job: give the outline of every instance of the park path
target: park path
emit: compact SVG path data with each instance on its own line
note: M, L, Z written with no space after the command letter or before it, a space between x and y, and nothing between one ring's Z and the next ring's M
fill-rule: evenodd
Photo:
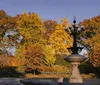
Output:
M0 78L0 85L24 85L21 83L20 82L21 79L19 78Z
M20 80L23 80L22 78L0 78L0 85L24 85L24 84L20 83ZM84 84L82 84L82 85L100 85L100 79L96 79L95 77L94 79L84 79ZM32 78L32 79L24 79L24 81L28 81L29 80L29 81L32 81L35 82L38 81L38 82L41 81L41 78L40 79ZM67 83L68 79L65 78L64 81L65 83ZM49 79L49 83L50 81L54 81L54 79ZM44 80L46 81L45 79L42 78L42 81L44 81ZM68 84L66 84L66 85L68 85ZM79 85L78 83L77 85ZM48 79L47 79L48 80ZM65 85L65 84L64 84ZM76 84L75 84L76 85ZM81 85L81 84L80 85Z

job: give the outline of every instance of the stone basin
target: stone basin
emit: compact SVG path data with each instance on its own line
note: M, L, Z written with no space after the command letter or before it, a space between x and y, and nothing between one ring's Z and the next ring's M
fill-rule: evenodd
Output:
M75 54L71 54L73 55L66 56L64 59L68 62L82 62L87 59L87 58L81 55Z

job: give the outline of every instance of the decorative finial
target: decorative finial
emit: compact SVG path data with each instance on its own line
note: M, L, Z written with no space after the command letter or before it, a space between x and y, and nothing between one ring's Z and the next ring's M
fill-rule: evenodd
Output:
M76 21L76 16L74 16L73 24L74 23L75 25Z

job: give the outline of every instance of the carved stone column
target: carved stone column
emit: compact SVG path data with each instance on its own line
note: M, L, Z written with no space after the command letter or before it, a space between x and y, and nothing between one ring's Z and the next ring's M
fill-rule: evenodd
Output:
M78 67L78 65L81 63L75 62L71 63L72 65L72 74L69 80L70 83L83 83L83 79L80 74Z

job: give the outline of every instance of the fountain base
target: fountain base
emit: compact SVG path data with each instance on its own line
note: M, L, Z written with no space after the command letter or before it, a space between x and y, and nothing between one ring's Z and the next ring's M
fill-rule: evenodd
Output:
M72 64L72 74L69 80L70 83L83 83L83 78L82 78L78 69L78 65L81 63L78 62L74 62L70 64Z
M69 81L71 83L83 83L83 78L78 79L80 78L77 79L75 78L70 78Z

